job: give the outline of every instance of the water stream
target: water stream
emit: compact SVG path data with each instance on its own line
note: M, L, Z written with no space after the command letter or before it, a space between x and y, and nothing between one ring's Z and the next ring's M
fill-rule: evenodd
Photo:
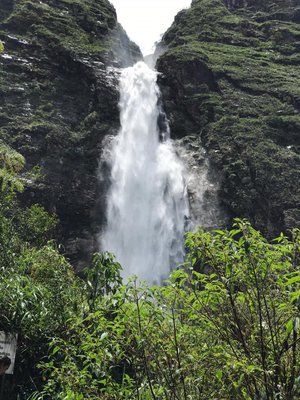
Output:
M120 108L121 128L112 145L110 153L111 175L111 185L107 199L107 226L101 236L101 248L114 253L123 268L123 275L125 279L136 274L141 281L145 280L151 283L159 283L168 276L171 268L182 261L184 256L183 241L185 222L188 217L189 212L183 166L176 154L168 134L168 129L160 136L157 123L160 112L158 105L159 91L156 81L157 73L151 69L143 62L139 62L132 67L123 70L120 79Z

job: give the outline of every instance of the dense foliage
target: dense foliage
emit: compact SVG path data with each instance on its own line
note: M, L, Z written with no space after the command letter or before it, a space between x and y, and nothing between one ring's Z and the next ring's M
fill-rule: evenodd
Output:
M55 218L46 214L39 205L24 210L19 206L14 193L22 187L22 179L15 174L23 160L15 153L6 148L1 157L1 176L10 176L15 179L2 179L0 233L1 251L0 302L0 330L18 333L18 353L14 377L7 377L5 394L8 399L31 399L71 400L96 399L118 400L123 399L245 399L292 400L300 397L299 319L300 299L300 231L293 231L290 239L282 235L270 244L245 221L237 221L232 230L189 233L186 238L187 256L185 264L173 272L164 287L147 287L134 279L125 285L120 277L121 267L110 253L95 254L92 266L84 271L84 279L77 277L54 243L47 241L47 232L55 225Z
M51 232L55 226L57 221L55 216L47 214L41 206L33 205L28 208L21 208L16 195L23 190L24 183L29 179L34 179L34 173L20 175L24 160L22 156L1 142L0 147L0 293L0 330L18 334L18 346L17 365L14 378L10 377L6 379L9 390L14 397L18 391L26 399L26 392L35 389L35 365L46 352L50 338L57 334L64 329L67 318L72 315L72 297L76 296L76 285L77 279L71 267L59 253L55 244L49 240ZM5 397L10 395L5 391Z
M291 241L282 236L271 245L246 222L238 221L232 231L199 232L188 234L186 243L189 253L186 264L181 268L173 272L167 285L162 287L138 286L135 280L123 287L116 277L116 269L105 269L112 272L116 285L105 288L105 280L111 281L112 276L95 275L91 288L98 285L98 295L91 298L88 294L89 304L81 316L77 313L69 322L72 328L61 337L56 337L52 341L48 360L41 364L46 382L43 393L36 398L71 399L288 399L296 399L300 395L299 330L300 282L299 266L300 234L296 231ZM102 255L100 273L105 263L113 261L108 255Z

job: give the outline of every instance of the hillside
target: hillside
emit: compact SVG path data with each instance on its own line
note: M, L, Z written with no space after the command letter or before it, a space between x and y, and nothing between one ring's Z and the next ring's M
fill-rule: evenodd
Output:
M103 218L105 183L100 184L97 177L98 161L101 150L103 137L116 131L119 126L118 95L118 75L114 68L130 65L142 56L140 51L128 38L122 27L118 24L115 9L107 0L47 0L40 2L27 0L9 1L0 1L0 39L4 45L4 51L0 56L0 140L10 145L26 158L26 170L38 169L39 179L34 182L28 181L22 202L29 204L35 202L43 204L47 210L57 213L61 222L57 238L63 241L66 253L75 264L87 259L96 248L96 236Z
M190 9L181 11L175 19L174 23L164 35L160 46L168 49L158 60L157 67L161 74L160 84L173 135L177 137L187 136L192 144L199 136L212 162L222 179L220 197L231 215L247 217L261 230L269 236L292 227L300 226L300 83L299 67L300 59L300 4L299 0L248 1L194 0Z

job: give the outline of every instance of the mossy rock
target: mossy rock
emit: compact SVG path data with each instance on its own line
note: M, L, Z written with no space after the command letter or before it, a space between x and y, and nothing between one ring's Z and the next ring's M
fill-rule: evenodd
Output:
M164 99L165 108L170 120L172 132L177 137L198 133L212 161L222 176L222 200L231 215L250 218L257 227L271 236L291 227L291 220L298 226L299 221L290 210L297 210L300 203L300 98L299 51L300 25L297 17L300 7L299 0L248 1L194 0L190 8L179 13L171 27L162 38L162 45L168 49L158 60L157 67L161 73L160 84Z
M31 0L0 1L0 39L4 44L4 51L0 56L0 96L1 102L0 119L1 125L0 138L25 155L27 169L38 166L42 174L37 182L28 182L22 198L25 203L40 202L49 210L57 213L61 222L57 238L64 243L66 252L74 265L80 266L87 263L92 253L97 250L96 236L104 219L104 207L99 206L105 197L105 183L100 184L98 178L98 164L104 137L115 133L119 128L118 91L118 72L112 67L120 67L133 63L141 57L140 49L130 41L122 27L118 24L114 7L106 0L46 0L42 2ZM84 251L79 243L88 243Z

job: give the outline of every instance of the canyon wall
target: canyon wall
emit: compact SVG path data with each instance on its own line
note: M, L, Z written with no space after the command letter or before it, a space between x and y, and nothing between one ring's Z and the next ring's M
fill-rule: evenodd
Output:
M190 9L184 10L177 15L173 24L163 37L160 47L168 49L157 61L157 68L161 72L160 85L163 94L165 109L169 119L173 135L178 138L185 137L193 144L198 137L204 147L211 163L221 180L220 200L232 217L246 217L267 235L272 236L291 227L300 226L300 79L299 71L300 57L300 0L246 1L194 0Z
M27 0L1 0L0 5L0 39L4 45L4 51L0 56L0 139L19 151L26 158L26 170L38 170L39 179L28 180L22 198L25 203L41 203L48 211L57 213L60 223L56 236L64 245L64 250L72 262L78 265L85 262L97 247L96 236L103 221L106 183L98 180L98 162L102 147L103 138L110 134L115 134L119 127L118 92L118 68L133 64L142 57L139 48L129 40L122 27L118 24L115 9L107 0L45 0L40 2Z

